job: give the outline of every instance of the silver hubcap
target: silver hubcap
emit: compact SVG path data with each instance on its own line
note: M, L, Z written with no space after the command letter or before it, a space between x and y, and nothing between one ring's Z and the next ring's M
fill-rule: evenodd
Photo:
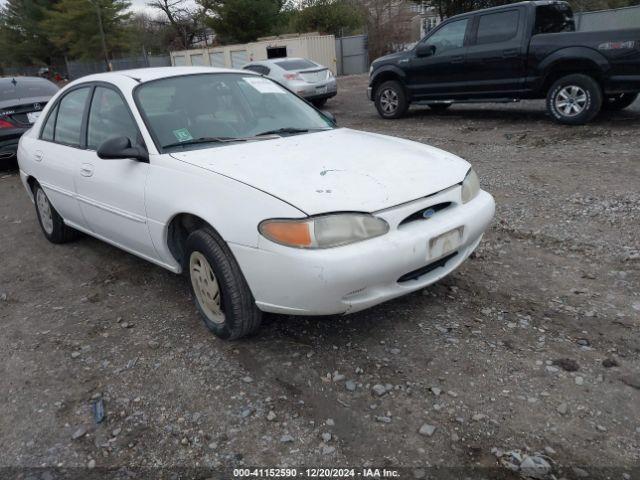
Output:
M558 111L562 113L563 115L571 117L578 115L583 112L587 105L588 97L584 89L578 86L573 85L565 87L560 90L555 99L555 105Z
M396 111L399 104L399 100L397 92L391 89L386 89L381 93L380 100L380 105L382 109L385 113L392 113Z
M209 320L219 324L224 323L225 317L221 307L221 301L219 285L211 267L206 258L199 252L193 252L190 257L190 277L193 288L200 306Z
M53 232L53 221L51 207L46 195L42 189L38 187L36 195L36 200L38 208L38 212L41 223L43 228L48 235L51 235Z

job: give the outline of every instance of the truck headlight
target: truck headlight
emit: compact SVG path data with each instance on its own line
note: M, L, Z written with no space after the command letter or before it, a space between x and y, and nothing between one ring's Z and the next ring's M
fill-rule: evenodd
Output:
M258 228L262 235L273 242L292 247L310 249L321 249L346 245L383 235L389 231L389 226L386 221L368 214L354 213L341 213L324 215L302 219L272 219L261 222Z
M471 168L463 181L461 195L463 204L467 203L473 199L477 196L480 190L480 184L479 179L474 169Z

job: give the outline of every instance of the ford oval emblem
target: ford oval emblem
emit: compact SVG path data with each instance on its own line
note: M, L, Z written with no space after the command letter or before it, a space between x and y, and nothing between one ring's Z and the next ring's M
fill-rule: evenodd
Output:
M429 208L422 212L422 214L423 218L428 219L432 217L435 213L435 211L433 208Z

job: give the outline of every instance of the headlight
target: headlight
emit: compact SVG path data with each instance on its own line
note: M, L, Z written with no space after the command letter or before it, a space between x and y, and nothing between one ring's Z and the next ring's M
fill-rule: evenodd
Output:
M480 184L479 179L476 173L473 168L470 169L462 183L462 190L461 195L463 204L467 203L473 199L477 196L480 190Z
M278 219L266 220L260 223L259 228L260 233L271 241L284 245L298 248L313 249L330 248L350 244L383 235L389 231L389 225L383 220L372 215L355 213L351 214L332 214L296 220L292 219Z

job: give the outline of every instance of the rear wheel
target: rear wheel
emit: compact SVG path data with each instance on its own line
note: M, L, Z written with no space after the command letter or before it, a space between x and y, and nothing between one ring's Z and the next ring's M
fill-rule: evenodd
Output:
M78 237L78 232L65 224L62 218L51 204L45 192L39 184L35 184L33 191L37 216L40 226L45 237L51 242L55 244L65 243L73 240Z
M554 83L548 93L547 98L547 110L556 121L563 124L574 125L582 125L588 123L597 115L601 108L603 100L601 89L599 85L592 77L581 74L572 74L561 78Z
M189 276L192 291L196 305L206 325L214 334L223 339L233 340L247 335L255 331L260 325L262 314L256 306L255 301L243 275L231 252L221 238L214 232L208 229L201 229L190 234L186 242L186 261L185 269Z
M380 116L385 119L394 119L402 117L406 112L409 106L405 91L401 83L394 80L382 83L376 90L375 97L375 105Z
M609 96L605 97L603 104L603 109L610 110L621 110L628 107L636 100L639 94L637 93L623 93L617 95Z

